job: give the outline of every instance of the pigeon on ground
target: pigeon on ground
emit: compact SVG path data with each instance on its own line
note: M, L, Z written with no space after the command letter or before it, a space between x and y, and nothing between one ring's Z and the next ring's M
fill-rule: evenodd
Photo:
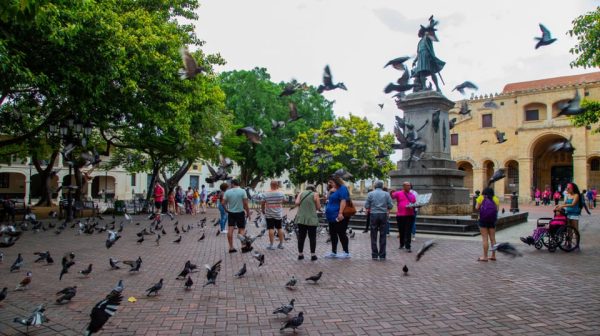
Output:
M408 274L408 270L409 272L407 265L404 265L402 269L404 277L405 276L409 275Z
M129 265L130 267L129 273L130 272L139 272L142 262L142 261L141 257L138 257L138 259L134 261L130 261L130 260L123 261L123 264Z
M87 277L88 276L90 275L92 271L92 266L94 265L90 264L89 264L87 268L83 270L79 271L79 275L80 274Z
M118 264L120 261L112 258L113 257L109 257L109 264L111 268L111 270L115 270L120 269L120 265L119 267Z
M182 239L182 236L179 236L178 239L174 240L173 243L180 243Z
M282 328L280 328L280 332L281 331L285 330L283 329L292 328L295 333L295 329L302 325L304 321L304 314L305 313L301 312L299 314L288 321L284 324Z
M203 232L201 236L198 240L199 241L201 241L205 239L205 232Z
M513 245L507 242L503 242L505 243L498 243L493 246L491 250L499 252L510 256L514 258L515 257L521 257L522 253L516 249Z
M313 281L313 283L317 283L320 279L322 276L323 272L321 270L318 274L309 277L304 280L309 281Z
M145 295L150 296L150 294L154 293L155 296L159 294L157 293L162 289L163 285L163 279L161 278L158 283L155 284L151 287L146 290L147 294Z
M155 242L157 246L161 244L160 243L161 235L159 234L157 234L157 238L156 238Z
M288 304L284 304L278 308L273 311L273 314L283 314L287 315L294 309L294 305L295 299L292 299Z
M323 84L319 85L317 89L318 94L319 93L323 93L324 91L328 91L333 90L338 88L340 89L347 90L346 86L342 82L336 83L338 84L333 84L333 81L329 65L326 65L324 69L323 78Z
M247 271L246 263L244 263L242 268L236 273L234 275L235 277L240 278L244 276Z
M20 252L18 255L16 259L12 265L11 264L10 271L11 273L16 271L20 270L20 269L24 263L24 260Z
M73 266L75 263L73 260L75 256L73 252L71 252L63 256L61 263L62 267L61 272L59 276L59 280L62 280L63 275L67 273L68 273L69 268Z
M108 230L108 236L105 244L107 249L108 249L114 245L117 240L121 238L121 237L118 233L114 231Z
M70 302L72 298L76 295L77 291L77 286L72 286L74 287L67 287L60 291L55 294L58 295L62 295L56 299L56 304L61 304L66 302Z
M13 322L26 326L26 334L28 334L28 328L31 326L41 326L45 322L49 321L45 316L45 305L41 304L35 309L29 317L25 318L13 318Z
M22 291L28 288L32 280L32 272L28 272L27 271L26 276L23 280L22 279L15 289L17 291Z
M199 74L206 70L206 69L198 65L196 61L190 53L186 47L181 47L180 52L184 68L179 70L179 74L181 79L193 79Z
M416 261L419 261L428 249L429 250L435 243L435 241L433 240L427 240L423 245L417 252L416 257Z
M454 87L453 91L457 90L458 91L462 94L464 95L465 93L465 89L479 90L478 89L478 87L473 83L469 81L466 81Z
M123 290L122 281L119 281L119 283L106 297L106 298L96 304L93 308L90 314L91 321L85 331L84 335L88 336L92 334L96 333L101 329L111 316L115 314L123 298L122 294L121 294Z
M167 233L164 228L164 226L161 230L161 233L164 235L168 234Z
M294 289L297 283L297 278L296 280L295 276L291 276L293 277L286 283L285 287L288 289Z
M190 290L193 284L193 279L192 281L191 276L188 276L188 277L185 283L184 282L184 286L186 290Z
M534 40L538 41L535 46L535 49L538 49L539 47L548 45L553 43L558 39L552 37L551 33L544 25L540 23L539 27L542 33L542 37L535 37Z
M204 287L210 284L215 285L217 277L221 269L221 264L222 260L217 261L213 266L208 265L204 265L207 270L207 281L204 285L203 287Z
M219 236L221 232L219 229L217 229L216 234L216 236Z
M4 300L5 298L6 300L8 290L7 287L4 287L0 293L0 302Z
M582 114L584 110L581 108L580 103L581 99L578 91L576 89L575 97L567 102L568 103L563 104L560 106L560 110L557 116L565 115L566 116L570 116Z
M176 280L182 280L186 278L191 272L191 270L186 266L178 275L176 278Z
M144 236L142 236L135 242L138 244L142 244L144 240Z
M496 170L488 182L488 187L489 187L494 183L504 178L505 178L505 169L503 168L499 168L501 169Z

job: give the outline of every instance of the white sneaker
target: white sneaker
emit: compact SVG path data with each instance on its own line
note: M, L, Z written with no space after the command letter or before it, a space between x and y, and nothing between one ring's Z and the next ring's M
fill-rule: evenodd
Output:
M325 258L337 258L338 255L336 253L331 252L327 253L324 257Z
M337 254L337 258L344 259L351 258L351 254L350 253L342 252Z
M225 234L229 231L226 230L222 230L221 233Z

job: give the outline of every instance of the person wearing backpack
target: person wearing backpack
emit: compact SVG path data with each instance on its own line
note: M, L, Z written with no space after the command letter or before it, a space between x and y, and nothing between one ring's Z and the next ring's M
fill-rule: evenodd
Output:
M483 256L478 258L477 261L488 262L488 255L489 245L493 245L496 244L495 235L497 216L500 201L494 194L494 190L491 188L485 188L480 196L476 200L476 209L479 210L479 226L483 244ZM495 261L496 259L495 253L493 250L489 260Z

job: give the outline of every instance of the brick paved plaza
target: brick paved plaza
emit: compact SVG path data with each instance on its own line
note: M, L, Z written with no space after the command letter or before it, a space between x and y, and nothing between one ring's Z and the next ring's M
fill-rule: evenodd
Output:
M49 321L42 327L29 330L31 335L81 335L88 321L91 308L109 292L120 278L125 284L124 296L138 298L136 303L123 301L115 316L109 320L100 334L109 335L262 335L278 334L285 318L271 314L275 308L295 297L296 307L293 313L305 311L305 322L296 333L304 335L496 335L522 334L535 335L598 335L600 328L600 215L584 216L580 225L583 236L581 251L572 253L539 251L518 242L517 232L530 232L534 221L499 233L500 240L514 242L525 255L521 258L511 259L501 255L496 262L475 262L480 250L480 238L470 239L436 237L438 243L420 262L415 262L415 255L398 250L395 232L390 239L387 262L371 261L368 235L358 232L350 244L352 260L328 260L321 257L329 250L324 236L319 236L317 262L296 260L296 238L287 243L284 250L269 251L265 249L267 238L255 244L256 249L266 254L266 264L260 268L250 254L228 254L225 235L215 236L217 229L209 223L216 215L215 209L209 209L205 241L196 242L202 233L198 227L183 235L182 244L174 244L173 220L163 220L168 233L157 247L150 235L142 245L136 245L136 233L149 222L145 217L133 217L142 225L126 227L122 238L108 251L104 246L105 234L76 236L73 228L57 236L52 232L26 233L14 247L2 250L6 255L0 267L0 286L11 289L6 300L0 303L0 335L20 335L26 328L12 322L14 317L28 315L36 305L46 302ZM223 268L215 286L202 287L207 273L203 270L193 275L194 285L191 291L184 291L182 281L174 280L188 258L199 266L223 259ZM121 260L143 258L140 274L130 274L125 270L109 271L108 256ZM59 306L53 303L58 289L78 285L78 293L71 303ZM62 281L58 281L61 256L68 251L74 251L76 264ZM324 271L323 279L315 285L301 281L294 291L283 286L292 275L303 278ZM33 263L33 252L50 250L56 263L50 266ZM29 289L23 292L12 291L27 271L33 271L33 280ZM157 297L146 298L144 291L161 278L165 278L165 286ZM20 272L9 274L9 268L20 251L27 261ZM91 263L95 266L90 278L82 278L76 273ZM246 262L249 270L245 278L235 279L232 275ZM179 216L179 223L195 225L201 217ZM544 210L527 208L533 218L548 214L549 208ZM403 276L401 270L405 263L409 268L409 276ZM419 247L427 237L418 237L414 249Z

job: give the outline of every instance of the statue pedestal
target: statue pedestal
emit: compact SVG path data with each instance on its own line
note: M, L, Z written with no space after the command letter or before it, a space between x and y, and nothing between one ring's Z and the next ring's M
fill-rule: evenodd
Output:
M411 93L397 103L398 107L403 110L406 123L411 123L416 130L425 125L418 133L420 140L426 144L427 148L421 159L417 161L413 158L409 166L410 149L403 150L403 159L397 162L397 169L389 173L391 180L391 187L399 191L404 181L412 183L414 190L421 194L432 193L430 204L419 209L419 214L428 215L467 215L471 213L471 206L469 202L469 191L464 186L464 172L457 169L455 161L451 160L450 147L450 133L448 127L448 112L455 104L440 93L432 91ZM437 126L433 114L440 109Z

